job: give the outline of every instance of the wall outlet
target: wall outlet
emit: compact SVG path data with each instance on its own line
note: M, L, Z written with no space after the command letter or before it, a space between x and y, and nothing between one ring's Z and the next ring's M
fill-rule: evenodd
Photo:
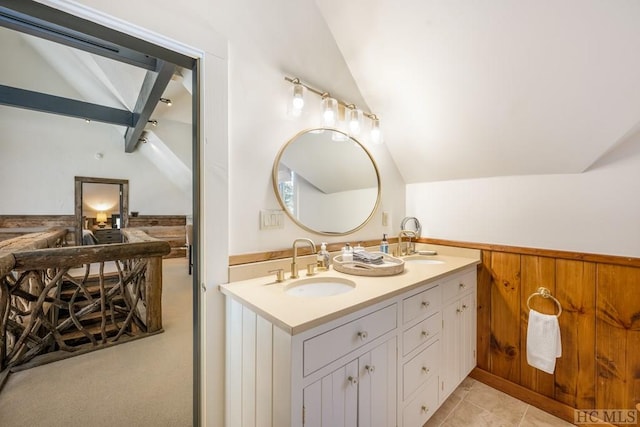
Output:
M281 210L260 210L260 230L279 229L284 229L284 212Z

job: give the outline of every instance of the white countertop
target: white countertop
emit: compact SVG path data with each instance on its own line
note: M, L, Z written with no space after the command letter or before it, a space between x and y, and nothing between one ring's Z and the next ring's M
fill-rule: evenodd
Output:
M289 273L285 282L277 283L274 274L257 278L229 283L220 286L221 292L248 307L258 314L290 334L294 335L400 294L446 275L457 272L465 268L480 263L479 259L455 256L438 255L429 258L436 260L443 260L444 264L427 264L406 262L404 272L395 276L375 277L359 276L341 273L333 270L318 272L312 277L317 278L337 277L352 280L357 284L354 290L338 295L318 297L308 297L289 295L285 292L285 288L297 280L308 278L301 268L299 279L289 279Z

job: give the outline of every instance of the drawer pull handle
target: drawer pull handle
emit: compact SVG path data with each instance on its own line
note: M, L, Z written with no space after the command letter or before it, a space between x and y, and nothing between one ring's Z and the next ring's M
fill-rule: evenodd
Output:
M462 311L462 309L458 308L456 310L457 313L461 313Z
M358 384L357 378L353 377L354 376L349 376L348 379L349 384L354 386Z
M430 371L431 370L427 367L423 366L422 368L422 372L425 372L423 373L428 374Z
M357 336L363 341L367 339L368 337L368 333L365 331L360 331L362 332L358 332Z
M421 305L423 308L427 308L430 304L430 302L428 301L422 301Z
M375 371L375 366L371 365L367 365L366 364L365 369L368 373L373 374Z
M460 283L459 286L460 289L462 289L466 288L466 284L464 283Z
M427 413L429 410L430 409L426 406L425 405L421 406L421 412L423 413Z
M423 338L429 336L429 332L427 331L422 331L421 335Z
M463 304L462 309L465 310L469 307L465 304Z

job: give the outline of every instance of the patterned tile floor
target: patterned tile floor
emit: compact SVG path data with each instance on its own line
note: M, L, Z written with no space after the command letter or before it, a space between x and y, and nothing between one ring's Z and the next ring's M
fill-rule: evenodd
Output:
M429 420L424 427L520 427L566 427L574 425L538 409L506 394L468 377L460 385Z

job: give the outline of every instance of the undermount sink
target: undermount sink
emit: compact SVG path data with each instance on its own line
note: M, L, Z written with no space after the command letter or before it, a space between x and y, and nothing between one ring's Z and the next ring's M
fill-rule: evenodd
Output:
M405 262L425 264L443 264L446 262L444 261L439 259L435 259L431 256L421 255L411 255L413 256L409 256L402 258Z
M284 291L288 295L308 297L318 297L338 295L354 290L357 283L347 279L331 277L318 277L316 278L309 278L297 280L287 285Z

